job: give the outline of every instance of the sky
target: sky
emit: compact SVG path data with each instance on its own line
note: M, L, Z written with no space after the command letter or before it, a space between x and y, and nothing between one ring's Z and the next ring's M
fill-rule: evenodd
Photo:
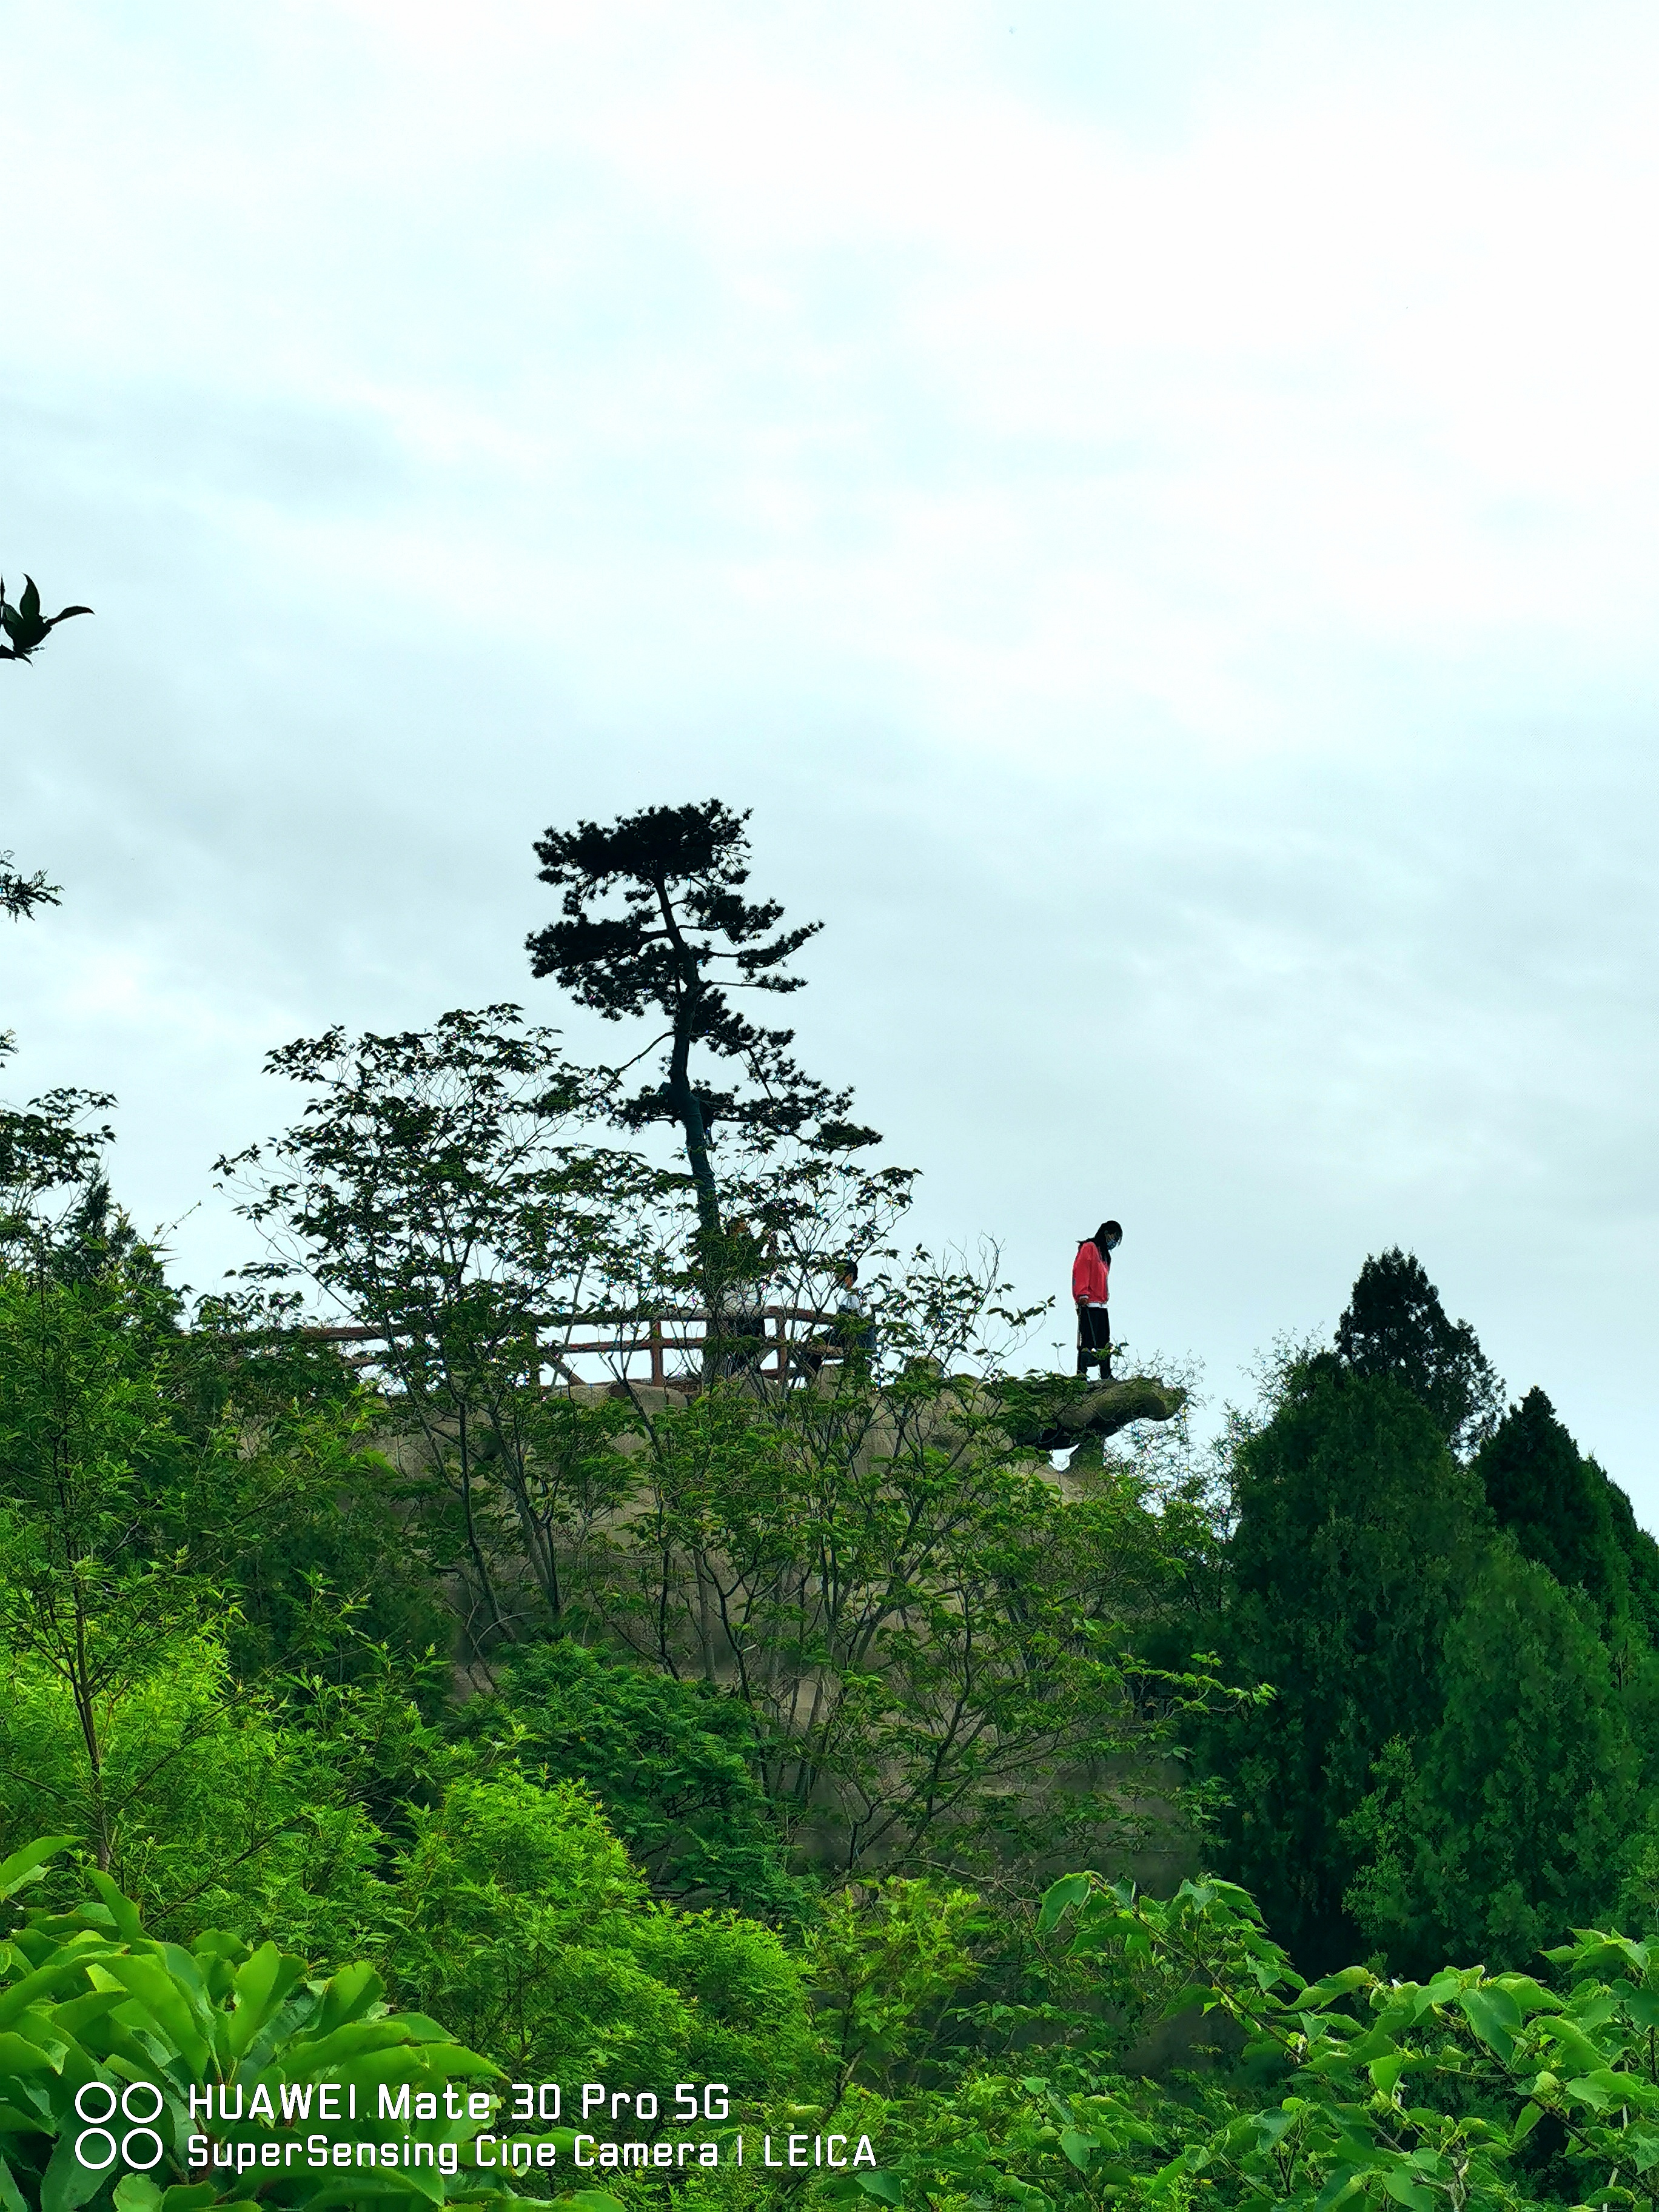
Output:
M118 1094L116 1191L199 1290L253 1252L210 1163L295 1117L264 1053L319 1030L419 1027L447 1008L514 998L586 1051L613 1043L529 975L522 941L552 910L531 849L546 827L713 795L751 811L756 889L823 923L792 1011L808 1068L855 1091L895 1159L923 1170L915 1229L933 1243L996 1238L1023 1292L1060 1300L1031 1355L1065 1338L1074 1243L1115 1214L1115 1327L1138 1352L1202 1362L1211 1420L1276 1336L1330 1331L1367 1253L1412 1249L1517 1394L1536 1383L1658 1528L1654 993L1659 320L1651 269L1659 211L1659 17L1647 6L1086 1L428 4L66 5L5 14L0 134L7 228L0 319L0 568L97 610L0 683L0 840L64 886L62 908L3 937L12 1096L77 1082Z

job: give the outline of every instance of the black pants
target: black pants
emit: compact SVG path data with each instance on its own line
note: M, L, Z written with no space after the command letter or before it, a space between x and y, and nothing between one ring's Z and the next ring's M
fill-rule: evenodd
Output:
M1091 1362L1098 1361L1103 1377L1109 1379L1111 1372L1111 1343L1108 1308L1104 1305L1083 1304L1078 1309L1079 1328L1077 1374L1085 1376Z

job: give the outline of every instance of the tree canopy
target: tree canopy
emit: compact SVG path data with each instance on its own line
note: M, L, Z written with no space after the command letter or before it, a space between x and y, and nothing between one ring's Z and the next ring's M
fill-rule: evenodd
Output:
M651 806L607 826L583 820L573 831L550 829L537 844L541 880L562 892L561 918L532 933L527 941L534 975L548 975L609 1021L657 1014L668 1025L639 1055L661 1049L659 1075L619 1098L617 1117L629 1128L670 1121L680 1129L707 1236L722 1227L712 1153L722 1127L760 1146L809 1133L833 1150L877 1142L876 1133L846 1121L852 1094L808 1078L789 1055L793 1030L757 1026L732 1004L733 989L791 994L805 983L787 963L823 927L817 921L782 928L782 904L744 896L750 867L747 816L714 799L675 806ZM694 1067L694 1055L727 1064L739 1079L724 1082Z
M1503 1385L1483 1353L1469 1322L1451 1322L1418 1258L1395 1247L1365 1260L1336 1332L1335 1346L1340 1358L1359 1375L1391 1376L1413 1392L1431 1411L1452 1448L1464 1453L1479 1444L1493 1427L1503 1404Z

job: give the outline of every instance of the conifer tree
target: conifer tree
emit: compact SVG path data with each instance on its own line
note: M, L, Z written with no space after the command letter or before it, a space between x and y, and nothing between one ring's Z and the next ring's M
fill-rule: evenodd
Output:
M782 928L783 906L743 896L749 873L748 817L714 799L675 807L652 806L607 826L582 820L570 831L550 829L536 847L542 880L562 892L562 916L526 939L535 975L551 975L579 1001L610 1021L657 1014L666 1025L643 1053L662 1050L657 1074L622 1101L618 1118L631 1129L664 1122L678 1127L695 1189L706 1256L717 1251L723 1231L713 1156L719 1127L735 1128L757 1146L810 1134L817 1144L841 1149L878 1142L877 1133L846 1121L851 1093L833 1091L804 1073L789 1055L793 1030L757 1027L732 1005L732 989L792 994L805 982L786 964L823 927L818 921ZM727 1065L724 1085L693 1067L694 1054Z
M1395 1247L1364 1261L1336 1332L1336 1351L1344 1363L1362 1376L1389 1376L1412 1391L1431 1413L1453 1449L1462 1455L1478 1447L1496 1425L1503 1406L1503 1383L1481 1351L1471 1324L1450 1320L1417 1256Z
M1218 1625L1223 1673L1247 1686L1272 1685L1271 1702L1215 1717L1200 1733L1205 1761L1227 1792L1221 1822L1227 1874L1254 1890L1275 1933L1308 1972L1317 1972L1350 1954L1358 1937L1344 1901L1361 1862L1343 1826L1371 1789L1373 1762L1395 1737L1413 1738L1434 1728L1442 1712L1441 1643L1490 1526L1476 1480L1449 1452L1436 1421L1419 1401L1390 1375L1358 1376L1327 1352L1292 1372L1273 1420L1241 1446L1236 1462L1237 1527L1228 1547L1230 1599Z
M1509 1414L1480 1452L1474 1463L1498 1526L1511 1532L1523 1556L1544 1566L1565 1589L1582 1586L1607 1614L1620 1609L1627 1579L1613 1528L1605 1475L1580 1453L1542 1389L1534 1386Z

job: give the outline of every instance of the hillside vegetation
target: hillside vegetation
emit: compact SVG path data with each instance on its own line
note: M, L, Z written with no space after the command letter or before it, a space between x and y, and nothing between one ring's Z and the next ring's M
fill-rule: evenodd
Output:
M258 2080L604 2083L618 2094L721 2083L718 2160L604 2177L618 2202L1067 2205L1630 2203L1658 2187L1659 1549L1535 1386L1512 1398L1408 1253L1366 1258L1331 1342L1288 1352L1212 1455L1189 1446L1183 1377L1129 1376L1109 1391L1021 1366L1024 1328L994 1266L901 1254L908 1174L866 1164L878 1139L705 982L715 956L781 989L797 933L743 899L741 820L693 807L549 842L567 921L535 939L544 969L613 1012L665 1019L662 1082L630 1091L505 1006L449 1012L423 1033L302 1040L272 1056L307 1106L275 1141L221 1164L261 1243L241 1279L191 1305L110 1196L100 1097L62 1092L4 1115L0 1140L0 1890L14 1901L0 1975L0 2204L47 2207L509 2201L579 2189L569 2130L492 2104L490 2125L547 2153L516 2175L403 2171L331 2181L184 2168L190 2089ZM75 2094L150 2069L167 2082L167 2157L153 2179L72 2167ZM858 2166L736 2164L736 2136L870 2144ZM607 935L592 902L656 869L671 923ZM641 1383L646 1316L707 1316L663 1388ZM793 1313L787 1372L759 1363L752 1316L763 1302Z

